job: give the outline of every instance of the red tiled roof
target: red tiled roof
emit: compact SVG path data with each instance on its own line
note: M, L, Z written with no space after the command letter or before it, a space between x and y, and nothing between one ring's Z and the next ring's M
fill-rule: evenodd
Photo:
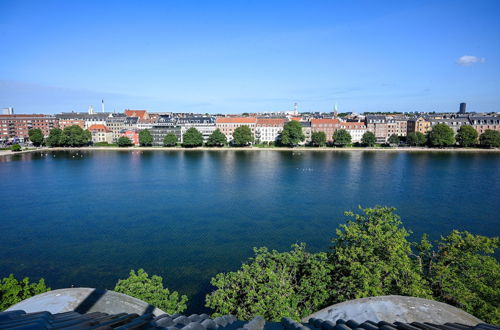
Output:
M96 124L91 126L87 129L90 131L95 131L93 130L100 131L107 131L105 132L109 131L107 127L104 125L100 124Z
M338 124L341 122L337 119L311 119L311 124Z
M145 110L125 110L124 112L127 117L139 117L137 118L143 119L147 111Z
M257 119L254 117L219 117L216 119L216 123L256 123Z
M256 123L262 125L274 125L283 126L285 122L285 119L281 118L257 118L257 119Z

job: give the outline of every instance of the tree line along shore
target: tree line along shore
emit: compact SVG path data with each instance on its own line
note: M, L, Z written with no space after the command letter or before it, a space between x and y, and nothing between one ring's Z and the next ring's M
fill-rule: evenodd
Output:
M244 125L234 129L233 140L229 142L223 133L218 128L204 141L202 133L193 127L188 129L184 134L182 144L174 133L168 133L163 140L163 147L174 148L246 148L250 147L262 149L267 148L302 148L306 149L321 148L393 148L409 147L432 148L451 148L455 149L462 148L500 148L500 131L488 130L479 135L477 131L470 125L462 125L455 134L452 128L444 124L436 124L425 136L422 132L410 133L403 138L394 134L389 137L387 143L377 144L375 134L369 131L364 133L360 142L352 143L352 137L346 129L338 129L331 137L327 137L325 133L321 131L312 133L311 142L307 144L304 143L305 139L300 123L293 121L286 123L276 142L261 143L253 135L250 127ZM61 147L133 147L133 143L127 136L121 136L115 144L104 142L92 143L92 135L90 131L82 129L79 125L66 126L63 130L56 128L50 130L49 136L45 138L40 129L30 129L29 138L34 147L46 146L50 148ZM139 147L153 147L153 136L147 128L139 132ZM23 149L18 143L6 148L16 152Z

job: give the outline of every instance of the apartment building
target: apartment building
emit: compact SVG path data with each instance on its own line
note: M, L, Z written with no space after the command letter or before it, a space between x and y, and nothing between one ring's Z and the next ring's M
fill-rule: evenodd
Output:
M257 118L256 122L255 133L255 139L261 142L276 142L279 136L283 129L285 122L285 118Z
M14 141L23 142L28 141L29 137L28 132L31 129L39 128L45 136L48 136L51 129L58 127L58 118L49 115L37 114L13 114L11 115L0 115L0 140L5 141Z
M216 120L216 128L220 129L220 131L225 135L229 142L233 140L233 134L235 129L242 126L248 126L251 130L253 135L255 136L255 127L256 129L257 118L253 117L218 117Z
M326 134L326 138L328 142L332 142L333 140L333 134L336 130L340 128L340 120L336 119L331 119L327 118L325 119L312 119L310 120L311 124L311 129L312 133L319 132L323 132Z

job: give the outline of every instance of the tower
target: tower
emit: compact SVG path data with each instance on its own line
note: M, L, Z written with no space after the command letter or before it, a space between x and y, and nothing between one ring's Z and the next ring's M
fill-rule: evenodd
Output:
M93 106L91 105L89 105L88 112L88 114L94 114Z
M459 112L459 114L465 114L466 112L466 103L460 103Z
M297 115L298 113L298 105L295 101L294 106L294 115Z
M104 107L104 102L102 99L101 105L102 113L104 113L105 112Z

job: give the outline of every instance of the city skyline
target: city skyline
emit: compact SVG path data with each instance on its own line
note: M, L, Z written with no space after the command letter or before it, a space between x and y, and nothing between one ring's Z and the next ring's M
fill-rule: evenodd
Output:
M256 2L250 3L220 2L205 4L190 2L148 2L146 7L137 2L68 2L60 1L30 2L1 1L0 6L0 28L4 48L0 57L0 107L13 107L16 113L54 113L86 110L90 104L99 112L102 98L106 101L106 111L129 109L146 109L153 112L237 113L291 110L297 101L300 111L332 111L336 103L341 112L399 111L403 112L424 111L458 112L458 103L467 102L469 111L486 112L499 111L500 64L498 60L500 25L495 14L500 7L497 1L442 1L438 2L422 1L372 3L367 1L345 2Z

